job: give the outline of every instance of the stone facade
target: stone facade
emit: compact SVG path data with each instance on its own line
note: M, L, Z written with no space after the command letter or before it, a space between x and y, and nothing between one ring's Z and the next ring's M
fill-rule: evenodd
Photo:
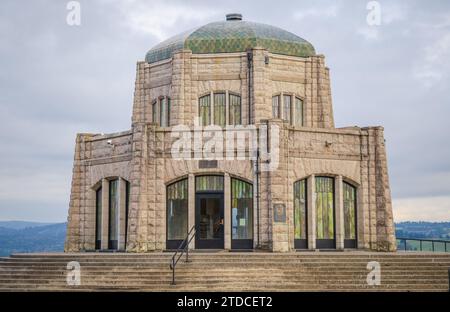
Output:
M357 188L356 226L357 230L357 249L392 251L396 249L385 145L382 127L363 127L335 128L331 98L329 69L325 66L324 56L298 57L274 54L263 48L256 47L247 52L204 54L194 54L189 50L176 51L171 58L153 63L138 62L137 67L131 130L112 134L78 134L76 141L67 235L65 251L95 250L96 210L96 189L103 184L106 191L109 179L119 178L119 197L125 201L124 184L129 181L129 202L128 213L122 213L120 219L119 249L134 252L166 250L166 186L182 178L189 178L188 229L195 225L195 197L194 180L196 175L211 173L224 175L225 199L224 242L225 249L230 249L230 222L229 217L230 177L238 177L254 184L253 247L279 252L294 250L294 222L293 183L301 179L307 179L308 249L316 249L314 176L331 176L335 182L335 233L336 249L344 249L342 184L345 180ZM173 125L194 126L194 120L199 114L199 97L214 91L232 92L241 96L242 125L252 124L258 128L279 126L279 166L273 171L257 172L255 162L249 159L239 160L218 160L216 168L200 168L198 159L186 160L172 159L171 150L175 138L170 135ZM272 96L278 94L295 95L303 100L303 126L299 127L272 117ZM152 122L152 102L163 95L171 98L170 127L162 127ZM105 244L108 234L108 194L103 192L101 249L109 249ZM286 222L275 222L273 207L277 204L282 204L286 209ZM265 162L259 158L258 166ZM252 57L249 64L248 52ZM195 248L194 240L190 247Z

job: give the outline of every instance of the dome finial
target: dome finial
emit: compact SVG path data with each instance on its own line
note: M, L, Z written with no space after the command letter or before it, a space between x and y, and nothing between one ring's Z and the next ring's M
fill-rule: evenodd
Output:
M229 21L234 21L238 20L238 21L242 20L242 14L238 13L229 13L231 14L226 14L226 20Z

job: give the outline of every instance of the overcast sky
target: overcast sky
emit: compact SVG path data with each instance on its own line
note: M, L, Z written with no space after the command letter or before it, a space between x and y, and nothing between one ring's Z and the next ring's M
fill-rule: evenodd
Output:
M65 221L67 217L75 137L77 132L115 132L129 129L132 105L136 61L143 60L147 50L161 41L182 31L214 21L224 20L226 13L235 12L242 13L245 20L267 23L286 29L308 40L315 46L317 53L324 54L331 71L332 92L336 127L384 125L387 144L390 180L396 221L411 220L450 221L450 1L379 1L381 8L381 26L368 26L366 1L177 1L81 0L81 26L69 26L66 21L68 1L54 0L21 1L17 0L0 0L0 220Z

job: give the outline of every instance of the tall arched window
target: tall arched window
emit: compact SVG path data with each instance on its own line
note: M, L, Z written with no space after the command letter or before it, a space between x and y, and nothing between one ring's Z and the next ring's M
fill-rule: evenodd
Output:
M291 95L283 95L283 119L288 122L291 123Z
M96 223L95 230L95 249L97 250L101 249L102 231L102 187L100 186L96 191L96 214L95 225Z
M128 216L130 193L130 183L122 178L103 178L100 186L95 191L95 249L126 250ZM107 235L103 243L103 234Z
M306 180L304 179L294 183L294 247L297 249L307 249L307 216L306 211L307 207L306 186Z
M157 122L158 124L157 106L157 102L155 99L152 103L152 122L156 124Z
M344 215L344 248L356 248L356 203L356 188L348 183L344 182L343 185L343 193Z
M231 249L253 249L253 188L252 184L246 182L238 179L232 178L231 181L231 228L232 234Z
M316 211L316 248L335 248L335 233L334 210L334 179L329 177L315 177Z
M188 232L188 179L184 179L167 186L167 249L177 249Z
M202 126L206 126L211 124L211 97L209 94L204 96L200 97L199 102L199 114L200 122Z
M118 179L109 181L109 214L108 245L108 249L118 249L118 245L119 223L119 198Z
M232 125L239 125L242 123L241 118L241 97L238 95L233 94L229 94L229 124Z
M303 100L297 97L295 97L294 116L294 125L297 126L303 126Z
M170 126L170 108L171 102L169 97L163 97L159 99L160 107L160 126L162 127L166 127Z
M272 117L275 118L280 118L280 95L277 95L272 97Z
M214 124L220 126L224 127L226 123L226 95L223 91L219 93L214 93Z

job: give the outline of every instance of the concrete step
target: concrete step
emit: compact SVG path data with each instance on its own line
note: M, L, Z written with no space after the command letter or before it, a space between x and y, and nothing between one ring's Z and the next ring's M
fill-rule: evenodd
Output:
M190 262L186 264L182 258L177 266L176 274L177 286L170 285L172 275L169 265L172 254L166 253L133 254L119 253L41 254L16 254L0 260L0 291L16 290L27 291L90 291L94 290L149 291L195 291L237 291L241 290L270 291L303 291L327 291L331 290L348 291L448 291L447 271L450 266L450 254L400 253L329 252L325 253L303 252L282 254L270 253L236 253L220 252L218 253L190 253ZM74 287L66 284L67 264L71 261L78 261L81 266L82 285ZM366 266L369 261L380 261L382 286L368 286L366 280L368 272Z

